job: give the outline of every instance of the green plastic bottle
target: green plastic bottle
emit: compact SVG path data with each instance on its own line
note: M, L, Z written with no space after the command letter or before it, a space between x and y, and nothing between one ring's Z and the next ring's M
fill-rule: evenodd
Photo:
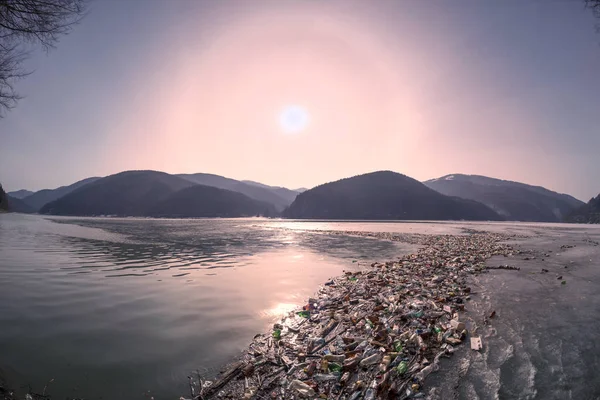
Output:
M408 369L408 365L406 361L401 361L403 362L400 362L396 369L399 374L402 375L406 373Z
M394 347L395 351L399 353L403 351L403 349L402 342L398 341L397 341L395 342L394 343Z

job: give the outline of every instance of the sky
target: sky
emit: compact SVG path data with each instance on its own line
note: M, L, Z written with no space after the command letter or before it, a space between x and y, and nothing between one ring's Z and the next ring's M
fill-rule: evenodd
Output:
M104 176L126 170L151 169L174 173L204 172L292 188L307 187L375 170L393 170L422 181L453 173L475 174L539 185L586 200L600 193L600 34L594 29L598 21L580 0L431 1L403 0L271 0L175 1L94 0L85 19L50 52L34 51L26 65L34 73L16 84L24 99L0 121L0 179L6 190L55 188L91 176Z

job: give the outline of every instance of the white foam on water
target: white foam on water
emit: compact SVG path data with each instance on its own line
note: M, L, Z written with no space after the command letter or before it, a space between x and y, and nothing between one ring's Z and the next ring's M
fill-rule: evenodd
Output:
M514 346L510 344L508 344L501 352L499 362L501 366L503 364L512 358L514 357Z
M531 399L535 398L537 394L537 390L535 388L535 378L537 373L537 369L531 364L527 381L527 386L524 391L528 394L526 398Z
M442 400L441 391L441 389L434 387L433 389L432 387L426 395L426 400Z
M465 376L470 368L471 362L469 358L465 357L460 361L459 368L459 377L461 378Z

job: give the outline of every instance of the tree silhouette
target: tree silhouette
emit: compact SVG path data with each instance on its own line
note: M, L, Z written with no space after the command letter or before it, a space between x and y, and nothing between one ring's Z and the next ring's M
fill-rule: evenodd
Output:
M594 14L595 15L600 18L600 0L585 0L585 2L586 6L592 10Z
M3 112L14 107L20 97L13 87L16 81L30 74L24 70L22 64L27 57L28 51L32 45L40 45L47 51L55 45L61 35L68 33L84 14L85 8L85 0L0 0L0 118Z
M2 185L0 183L0 212L8 210L8 203L7 196L3 189Z

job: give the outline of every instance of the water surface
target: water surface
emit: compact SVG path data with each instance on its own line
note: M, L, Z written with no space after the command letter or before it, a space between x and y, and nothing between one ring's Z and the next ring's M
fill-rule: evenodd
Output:
M416 246L374 239L331 234L327 231L353 231L436 234L467 234L476 230L526 235L514 244L532 253L490 260L490 264L520 265L521 271L495 271L472 279L476 293L465 314L484 336L484 350L478 354L465 347L426 383L434 399L600 399L600 382L595 376L600 367L600 348L597 341L600 322L600 226L520 223L442 222L295 221L255 219L239 220L169 220L163 219L57 218L8 214L0 216L0 375L21 392L30 386L39 392L50 379L54 379L48 390L57 399L79 397L87 399L176 399L187 392L187 376L196 369L209 375L241 353L256 333L265 331L284 312L303 303L328 278L376 261L386 261L416 250ZM483 327L483 317L496 309L498 317ZM555 278L562 275L566 284ZM541 267L551 272L541 274Z
M259 219L237 220L188 220L61 218L54 221L38 216L7 214L0 217L0 371L16 389L29 385L39 392L51 378L50 392L55 398L82 397L89 399L143 399L149 394L157 399L176 398L187 392L187 374L198 368L210 372L240 354L256 333L263 331L284 312L299 305L330 277L360 267L360 262L389 259L414 250L414 246L362 238L310 233L300 229L283 229L274 222Z

